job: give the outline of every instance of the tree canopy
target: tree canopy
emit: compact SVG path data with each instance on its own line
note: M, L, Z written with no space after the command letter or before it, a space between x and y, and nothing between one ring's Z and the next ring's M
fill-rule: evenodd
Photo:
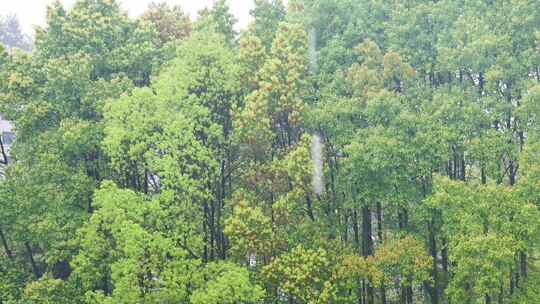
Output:
M439 1L317 0L255 0L250 24L239 32L227 1L219 0L192 20L180 6L152 3L140 17L131 18L116 0L79 0L68 10L57 0L47 8L46 25L36 30L34 49L25 53L14 48L27 49L15 18L0 19L0 113L15 125L16 138L9 152L12 163L0 169L0 303L100 303L287 304L540 303L540 263L540 2L533 0L443 0Z

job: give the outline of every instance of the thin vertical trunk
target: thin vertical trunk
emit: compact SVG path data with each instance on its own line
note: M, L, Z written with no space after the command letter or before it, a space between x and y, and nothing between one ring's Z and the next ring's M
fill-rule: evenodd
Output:
M361 285L361 302L362 304L366 304L366 287L365 280L362 280Z
M455 149L455 147L452 147L453 153L453 159L452 163L453 165L453 174L452 179L457 179L458 175L458 161Z
M518 288L519 288L520 284L520 280L519 267L519 263L520 262L516 261L516 264L518 264L514 272L515 280L515 287Z
M482 95L483 95L484 87L484 78L483 73L480 73L479 76L479 94Z
M145 168L144 171L144 180L143 189L144 193L148 193L149 191L149 178L148 169Z
M372 221L371 212L369 207L366 203L362 208L362 251L363 256L366 257L373 254L373 250L372 227ZM373 288L371 284L367 283L367 298L368 304L373 304L374 300L374 292Z
M345 213L344 211L343 218L343 225L341 226L345 227L343 229L342 241L345 243L349 242L348 241L348 230L349 224L348 220L349 216L346 211Z
M516 174L517 170L515 168L514 161L510 160L509 163L508 173L509 175L509 185L511 186L515 185L516 179Z
M7 256L11 259L13 258L12 252L8 245L7 240L4 234L2 229L0 227L0 236L4 250Z
M383 233L383 220L382 209L382 205L380 201L378 201L376 205L377 219L377 230L379 244L384 242ZM384 283L383 283L380 288L380 292L381 302L383 304L387 304L386 289Z
M383 243L383 220L382 209L382 205L380 201L378 201L376 205L377 219L377 230L378 238L379 242Z
M406 208L403 207L402 206L398 212L398 221L399 229L402 231L406 231L408 228L408 212ZM404 304L412 303L412 299L413 295L412 286L406 286L406 285L402 283L401 290L401 297Z
M313 209L312 202L311 198L309 194L306 194L307 209L310 220L315 221Z
M359 232L358 217L357 210L355 207L352 213L352 222L353 234L354 242L356 249L356 250L360 250L360 237ZM358 280L357 282L358 286L359 302L359 304L364 304L365 302L365 293L364 280Z
M448 177L452 178L452 163L449 159L446 164L446 168L447 174Z
M209 214L208 207L208 203L204 201L204 209L203 230L203 239L204 243L203 254L203 259L206 264L208 261L208 251L209 227L209 223L208 212Z
M512 295L513 295L515 287L513 272L513 271L514 270L510 269L509 287L509 294Z
M386 288L385 287L384 283L383 283L380 289L381 303L383 304L387 304Z
M522 278L527 278L527 255L525 251L521 250L519 253L520 270Z
M460 179L461 181L465 181L466 179L466 168L464 154L462 151L460 154Z
M24 242L25 246L30 264L31 264L32 270L36 278L40 278L41 276L41 274L38 266L34 259L32 250L30 245L29 242Z
M412 304L413 302L413 291L412 286L406 286L405 288L406 292L406 296L407 304Z
M401 207L398 212L398 220L399 230L403 231L407 230L408 222L408 212L406 208Z
M428 223L429 245L429 251L432 258L432 276L434 280L432 289L430 287L431 293L431 304L439 304L439 278L437 264L437 246L434 228L434 221L433 219Z
M362 208L362 242L363 240L362 253L364 257L366 257L373 254L373 250L372 227L372 223L371 212L369 206L365 205Z
M215 202L212 201L210 205L210 213L209 217L210 223L209 227L210 229L210 235L209 233L210 239L210 243L209 247L210 251L210 260L214 260L215 258L215 243L216 237L215 216Z
M442 265L444 273L447 274L448 272L449 259L448 256L448 241L446 238L442 238L441 240L442 250Z
M226 166L225 162L226 162L224 157L221 161L220 172L220 178L219 191L217 211L217 224L216 224L218 232L217 238L218 242L217 241L218 250L219 254L222 259L225 259L225 239L224 234L222 230L221 223L222 212L224 204L226 193L226 178L225 174L226 174L225 170Z
M0 139L0 154L2 157L2 159L0 159L0 164L8 165L8 160L7 153L5 151L3 143L1 137Z
M353 235L356 248L359 249L360 247L360 240L359 233L358 218L357 211L358 210L354 209L352 214L353 228Z

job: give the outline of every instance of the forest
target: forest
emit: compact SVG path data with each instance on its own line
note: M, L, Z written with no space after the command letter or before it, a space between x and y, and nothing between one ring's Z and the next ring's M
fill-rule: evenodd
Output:
M540 0L255 0L249 25L239 30L227 0L217 0L193 18L180 6L154 2L139 17L129 17L127 9L114 0L79 0L69 8L56 1L47 8L45 25L35 29L33 45L0 46L0 113L15 126L16 138L7 155L2 143L0 160L0 304L173 304L413 304L540 304Z

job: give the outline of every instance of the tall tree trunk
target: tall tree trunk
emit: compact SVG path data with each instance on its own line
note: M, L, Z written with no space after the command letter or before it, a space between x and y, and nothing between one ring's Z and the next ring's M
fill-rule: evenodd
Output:
M383 304L387 304L387 302L386 289L384 283L381 286L380 291L381 303Z
M306 194L306 198L307 206L308 215L311 221L315 221L313 209L312 202L311 198L309 194Z
M346 243L348 242L349 234L348 232L349 228L349 220L348 222L349 216L347 212L343 212L343 225L342 225L344 228L343 227L342 240L345 244Z
M352 215L353 227L353 232L354 242L357 249L358 250L360 250L360 238L359 234L358 217L356 207L353 211Z
M413 291L412 286L406 286L405 289L406 290L406 294L407 304L412 304L413 302Z
M447 239L443 237L444 238L441 238L442 253L441 251L442 259L442 265L443 271L447 274L449 269L449 265L448 248L448 241Z
M509 185L511 186L515 185L516 180L516 176L517 170L514 164L514 161L510 160L509 161L508 173L509 175Z
M209 252L208 248L209 230L209 212L208 203L206 202L205 201L203 205L204 209L203 230L203 240L204 244L203 249L203 260L206 264L208 262Z
M1 137L0 138L0 154L2 158L0 160L0 164L8 165L8 160L7 153L5 151L3 143Z
M378 201L376 205L377 219L377 229L378 239L381 244L383 241L383 220L382 209L382 205L380 201Z
M405 231L407 230L408 222L408 212L406 208L402 207L401 206L398 212L398 222L399 230L401 231Z
M460 155L460 180L462 181L466 181L466 168L465 161L464 152L461 152Z
M4 250L7 256L11 259L13 258L11 249L10 249L5 236L2 229L0 227L0 236Z
M433 261L432 264L432 276L434 280L432 289L430 287L431 293L431 304L439 304L439 278L437 264L437 246L435 234L434 220L432 218L428 224L429 244L429 251Z
M373 250L372 227L372 221L370 208L366 203L362 208L362 253L364 257L366 257L373 254ZM371 284L367 284L366 293L367 291L367 298L368 304L373 304L374 300L374 292L373 288Z
M527 255L525 251L521 250L519 252L520 271L522 278L527 278Z
M226 193L226 162L225 157L221 160L220 171L220 177L218 195L216 215L217 219L216 218L217 234L217 244L219 255L221 259L225 259L226 255L225 248L225 237L222 228L221 220L222 216L222 210L223 210Z
M365 280L362 280L361 283L361 304L366 304L366 287Z
M365 205L362 208L362 242L363 240L362 253L364 257L366 257L373 254L373 250L372 227L372 223L371 212L369 206Z
M382 205L380 201L379 200L376 204L377 220L377 228L378 240L381 245L384 241L383 228L383 222ZM381 303L383 304L387 304L386 289L384 283L381 284L380 291Z
M509 285L509 294L512 295L514 294L515 285L514 280L513 270L511 269L510 268Z
M27 252L28 258L30 262L32 269L33 272L36 278L40 278L41 276L41 274L39 268L36 263L33 256L33 252L29 243L30 242L25 242L25 247Z
M209 217L210 223L209 227L210 229L210 235L209 233L210 239L210 243L209 247L210 251L210 260L214 260L215 258L215 246L216 237L215 216L215 203L213 200L210 205L210 213Z

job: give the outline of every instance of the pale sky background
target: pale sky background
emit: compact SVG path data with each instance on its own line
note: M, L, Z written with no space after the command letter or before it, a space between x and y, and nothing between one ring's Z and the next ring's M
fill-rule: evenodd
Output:
M54 2L54 0L0 0L0 15L17 14L24 32L33 36L33 29L35 25L44 25L47 5ZM121 8L126 11L131 17L135 17L141 14L147 7L150 2L166 2L171 5L176 4L180 5L184 11L188 12L193 19L197 16L197 12L202 9L213 4L214 0L116 0L121 4ZM253 0L228 0L232 12L238 20L237 28L243 28L249 23L250 19L249 11L254 7ZM77 0L61 0L65 7L70 8Z

